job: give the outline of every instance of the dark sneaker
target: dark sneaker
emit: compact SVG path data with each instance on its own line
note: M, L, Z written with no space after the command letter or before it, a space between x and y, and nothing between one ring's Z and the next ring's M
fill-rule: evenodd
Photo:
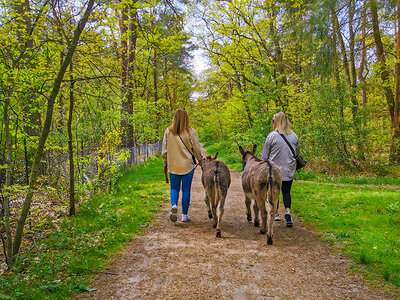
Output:
M177 205L173 205L171 208L170 215L169 214L170 219L172 222L176 222L177 220L177 212L178 210Z
M281 221L281 219L279 213L276 213L274 219L276 221Z
M291 213L286 213L285 216L286 227L293 227L293 223L292 218L290 214Z

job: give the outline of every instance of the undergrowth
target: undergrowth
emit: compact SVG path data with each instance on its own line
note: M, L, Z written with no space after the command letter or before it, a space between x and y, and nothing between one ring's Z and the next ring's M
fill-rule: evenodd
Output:
M159 212L168 197L166 193L168 186L164 184L162 159L158 157L124 173L110 193L94 195L91 199L81 205L76 216L63 222L58 230L54 229L53 233L46 239L38 241L32 251L20 257L10 270L0 277L0 299L63 299L80 292L94 290L90 287L89 280L94 274L104 271L111 258L113 253L123 248L128 241L132 240L133 236L149 225L155 214Z

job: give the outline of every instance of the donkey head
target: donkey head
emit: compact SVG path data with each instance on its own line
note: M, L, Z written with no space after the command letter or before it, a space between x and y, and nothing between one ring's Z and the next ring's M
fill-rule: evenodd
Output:
M256 150L257 145L253 145L252 150L250 151L247 150L248 147L245 148L247 149L243 149L240 145L239 148L239 150L242 156L241 160L242 166L242 171L243 171L245 167L248 160L253 157Z
M219 152L217 152L214 157L213 157L209 155L208 154L204 160L203 161L201 166L202 168L202 171L206 164L217 159L218 153Z

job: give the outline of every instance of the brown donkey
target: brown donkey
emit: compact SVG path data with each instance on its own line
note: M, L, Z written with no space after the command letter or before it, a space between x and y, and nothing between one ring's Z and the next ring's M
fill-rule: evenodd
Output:
M227 194L228 189L230 185L231 180L229 168L222 161L216 160L218 153L216 153L215 157L207 156L202 165L202 175L201 180L206 192L205 200L208 210L208 215L210 219L213 219L213 227L216 228L216 237L221 237L221 220L224 210L224 205Z
M254 145L251 151L245 151L240 145L239 147L242 157L242 165L243 169L242 178L242 185L245 196L245 200L247 216L249 223L252 219L251 214L251 200L255 199L253 207L254 213L254 226L259 227L260 226L258 213L260 210L262 222L260 232L263 234L267 233L267 244L272 246L273 240L273 228L274 214L276 213L282 181L282 177L280 169L273 162L262 160L254 155L256 149L256 145ZM268 216L268 223L267 220L267 214ZM266 232L266 226L268 229Z

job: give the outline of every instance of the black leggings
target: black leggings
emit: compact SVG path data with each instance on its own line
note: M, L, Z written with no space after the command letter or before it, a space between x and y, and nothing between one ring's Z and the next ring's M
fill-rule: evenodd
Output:
M282 189L283 201L285 208L291 208L291 195L290 193L293 180L289 181L282 181ZM279 207L279 200L278 202L278 209Z

